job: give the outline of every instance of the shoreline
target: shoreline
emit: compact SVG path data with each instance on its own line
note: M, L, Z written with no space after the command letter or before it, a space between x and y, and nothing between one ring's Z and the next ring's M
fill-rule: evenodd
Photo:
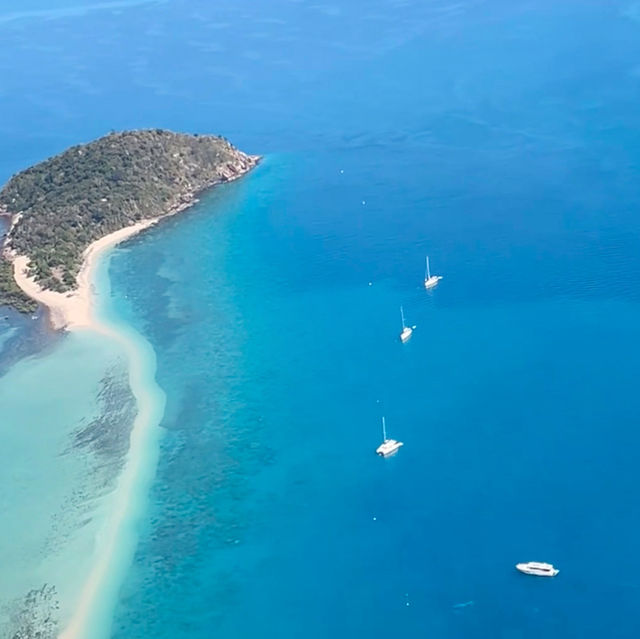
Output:
M185 211L199 202L199 194L220 185L213 184L197 194L190 192L182 201L167 212L152 218L144 219L108 234L92 242L82 253L82 265L76 277L76 289L62 293L43 288L28 272L30 257L23 255L18 255L12 258L13 277L16 283L25 294L46 309L50 326L54 331L65 330L69 331L94 327L93 309L95 293L93 285L93 275L100 258L111 249L164 219ZM257 166L262 158L258 156L248 156L251 162L248 169L240 173L225 176L224 184L237 180ZM17 221L15 215L10 223L14 225Z
M100 258L110 249L156 223L160 217L142 221L109 234L93 242L83 253L83 262L76 279L77 287L72 292L60 293L42 288L28 272L29 260L28 256L16 256L13 261L13 271L14 279L22 291L39 304L45 307L52 330L76 330L82 328L90 328L94 325L93 308L94 296L93 275Z

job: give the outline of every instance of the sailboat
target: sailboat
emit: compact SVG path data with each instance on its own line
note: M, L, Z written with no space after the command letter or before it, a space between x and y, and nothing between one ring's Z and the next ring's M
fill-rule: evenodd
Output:
M388 457L394 454L403 446L403 442L392 439L387 439L385 417L382 417L383 442L376 450L377 454L382 457Z
M415 325L411 327L406 325L404 316L403 311L402 305L400 308L402 324L402 330L399 337L402 343L405 343L411 338L413 331L416 327Z
M431 275L430 272L429 258L427 255L426 260L426 272L424 281L424 285L425 289L429 289L435 287L442 278L441 276Z

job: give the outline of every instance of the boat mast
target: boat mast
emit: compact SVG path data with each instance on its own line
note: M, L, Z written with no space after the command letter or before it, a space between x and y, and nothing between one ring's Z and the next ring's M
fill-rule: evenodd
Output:
M400 307L402 323L402 328L404 329L406 328L404 315L403 312L403 308L402 306Z
M386 431L386 427L385 418L383 415L382 419L383 437L383 442L387 440Z
M427 280L430 279L430 271L429 262L429 258L427 255L426 260L427 276Z

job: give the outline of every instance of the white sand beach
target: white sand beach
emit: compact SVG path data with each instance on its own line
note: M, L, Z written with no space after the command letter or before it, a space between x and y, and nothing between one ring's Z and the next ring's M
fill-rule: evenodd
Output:
M61 293L43 289L28 272L29 266L29 259L25 256L17 256L13 261L14 278L19 287L30 297L47 308L51 325L56 330L64 329L69 330L93 327L92 308L93 300L95 293L92 281L94 270L101 256L114 246L156 223L159 218L153 218L142 221L109 234L92 243L84 252L82 266L77 278L77 288L71 292Z

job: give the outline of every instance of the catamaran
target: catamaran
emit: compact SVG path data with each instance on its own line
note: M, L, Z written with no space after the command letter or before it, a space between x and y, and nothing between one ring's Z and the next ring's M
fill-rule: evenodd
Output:
M398 441L393 439L388 439L386 433L386 428L385 417L382 417L383 441L381 445L376 449L376 453L380 456L384 457L388 457L394 454L403 446L403 442Z
M429 289L435 287L442 278L442 276L432 275L430 273L429 257L427 255L426 260L426 271L425 275L424 284L425 289Z
M407 326L405 322L402 305L400 308L402 324L402 330L399 337L402 343L405 343L411 338L413 331L417 326Z
M515 566L517 570L525 574L544 577L555 577L560 572L552 564L541 562L527 562L525 563L519 563Z

